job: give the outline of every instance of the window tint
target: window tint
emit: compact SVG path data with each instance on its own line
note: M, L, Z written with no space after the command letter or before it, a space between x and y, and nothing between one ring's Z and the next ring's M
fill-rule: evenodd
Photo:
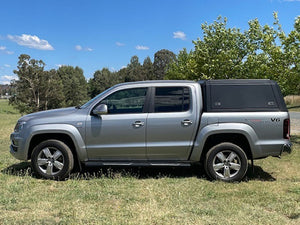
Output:
M211 87L211 105L212 109L244 109L265 108L274 108L278 107L271 85L215 85Z
M146 95L147 91L147 88L136 88L134 89L129 89L118 91L112 94L100 102L100 104L106 104L108 107L108 113L110 114L114 114L135 113L142 113L145 102Z
M190 104L190 95L189 88L185 87L157 87L155 92L154 105L154 112L181 112L189 110Z

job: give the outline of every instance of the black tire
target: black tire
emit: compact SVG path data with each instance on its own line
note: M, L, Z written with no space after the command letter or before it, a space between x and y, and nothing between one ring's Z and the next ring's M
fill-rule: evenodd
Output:
M38 176L47 179L61 180L65 179L69 175L72 170L74 166L74 158L72 153L70 149L66 144L61 141L57 140L47 140L42 142L34 148L31 157L31 164L34 171Z
M211 179L217 180L221 180L227 182L237 182L242 180L246 173L248 168L248 160L246 155L244 151L238 146L234 144L230 143L224 142L213 147L207 152L204 166L207 174Z

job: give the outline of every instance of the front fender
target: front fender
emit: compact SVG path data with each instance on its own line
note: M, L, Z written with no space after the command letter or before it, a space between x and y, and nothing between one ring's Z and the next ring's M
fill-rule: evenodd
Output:
M230 133L240 134L244 135L247 139L249 143L253 157L257 156L255 155L260 155L261 151L261 150L260 146L256 144L258 142L258 138L253 128L250 126L246 124L240 123L220 123L216 124L212 124L208 125L201 129L197 136L195 140L194 146L190 159L192 161L199 161L206 141L208 137L215 134Z
M83 139L80 133L77 128L72 125L68 124L43 124L41 125L35 125L31 127L30 128L29 136L25 139L28 141L26 141L25 149L27 149L27 153L32 139L35 135L44 134L48 134L52 133L59 134L65 134L69 136L72 140L75 146L75 150L80 161L84 161L87 160L87 156L86 147Z

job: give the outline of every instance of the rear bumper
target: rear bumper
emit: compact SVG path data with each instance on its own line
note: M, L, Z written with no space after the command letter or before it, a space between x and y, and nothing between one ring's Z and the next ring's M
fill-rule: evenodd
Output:
M280 156L285 156L283 155L291 154L292 150L292 144L284 144L281 149Z

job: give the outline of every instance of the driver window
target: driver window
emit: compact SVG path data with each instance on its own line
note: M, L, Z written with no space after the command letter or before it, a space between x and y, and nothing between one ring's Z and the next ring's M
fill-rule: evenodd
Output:
M135 89L131 89L121 90L116 92L110 95L99 103L102 104L106 104L108 108L108 114L115 114L136 113L142 113L143 111L144 106L146 97L147 89L148 88L133 88Z

